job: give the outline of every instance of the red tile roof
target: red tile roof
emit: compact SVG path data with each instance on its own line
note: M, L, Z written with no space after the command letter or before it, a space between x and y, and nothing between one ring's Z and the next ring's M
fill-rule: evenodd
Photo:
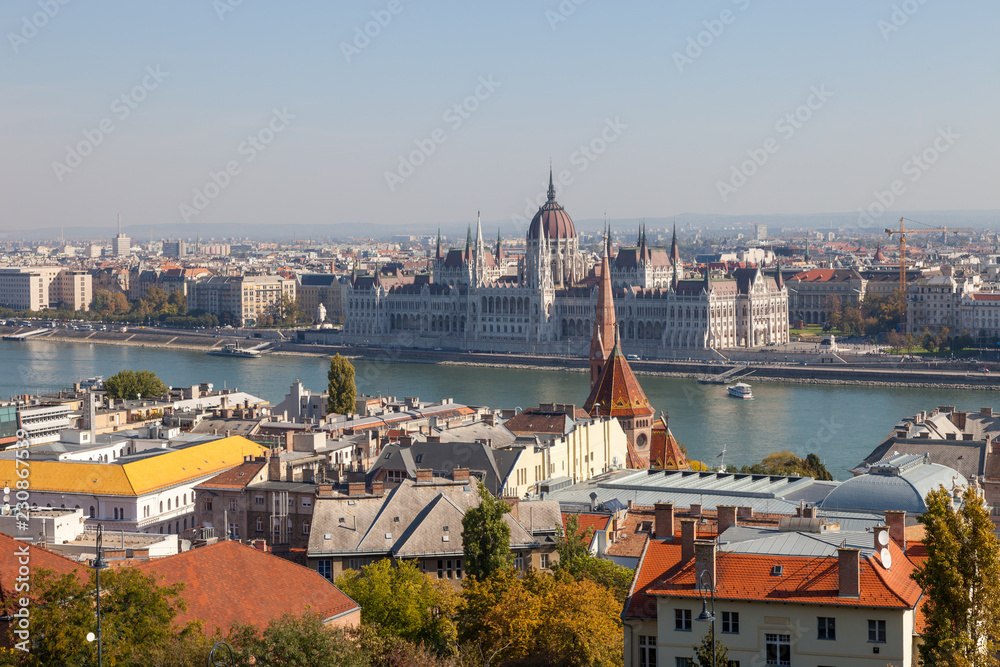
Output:
M16 580L20 566L24 564L20 560L25 548L28 552L27 559L33 572L43 568L54 572L59 575L75 573L82 578L87 578L86 566L65 557L15 539L5 534L0 533L0 607L9 612L12 601L24 593L15 592Z
M578 523L578 530L582 533L589 528L593 528L593 534L607 529L611 516L607 514L569 513L562 513L562 523L564 534L567 530L567 517L576 515Z
M255 477L267 463L263 460L246 462L223 472L199 484L194 488L228 489L237 490L244 489Z
M921 596L921 590L910 576L915 568L894 542L889 545L893 560L892 570L885 570L876 555L863 559L861 565L861 598L843 598L838 595L839 582L837 557L813 557L738 553L719 551L716 557L716 599L766 601L908 609L914 608ZM680 562L680 540L678 535L672 543L651 540L640 562L634 582L635 590L625 608L625 616L642 616L651 612L655 616L655 596L701 597L695 585L694 559ZM774 565L783 565L783 576L771 576Z
M185 585L181 594L187 605L187 609L174 619L180 626L195 620L202 620L204 633L211 635L217 627L226 633L234 622L249 624L261 628L285 613L299 614L310 611L326 619L359 609L358 605L329 581L313 570L237 542L225 541L176 555L144 562L135 566L149 574L155 574L165 586L182 581Z

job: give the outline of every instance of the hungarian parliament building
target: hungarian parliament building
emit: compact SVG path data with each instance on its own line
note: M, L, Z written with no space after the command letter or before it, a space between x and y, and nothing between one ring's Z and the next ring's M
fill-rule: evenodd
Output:
M443 251L439 240L432 271L406 282L379 275L355 275L343 288L344 342L378 346L496 352L585 355L591 343L603 258L581 251L574 223L556 199L551 174L547 200L529 224L525 254L514 262L505 256L500 240L489 248L478 224L474 241L470 235L464 247ZM670 250L648 246L642 230L635 247L621 248L613 255L609 240L603 245L610 269L616 315L623 347L628 353L651 358L667 358L707 351L754 347L789 342L788 293L780 274L769 278L758 268L737 268L728 275L712 275L708 268L686 276L674 238Z

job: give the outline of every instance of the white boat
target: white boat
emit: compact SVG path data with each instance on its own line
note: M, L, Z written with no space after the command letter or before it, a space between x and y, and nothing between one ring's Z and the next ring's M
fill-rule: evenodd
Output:
M753 397L750 385L743 383L738 383L726 388L730 396L741 399L752 399Z
M226 344L223 348L212 349L207 352L208 355L217 356L243 358L259 358L262 354L257 350L240 348L237 343Z

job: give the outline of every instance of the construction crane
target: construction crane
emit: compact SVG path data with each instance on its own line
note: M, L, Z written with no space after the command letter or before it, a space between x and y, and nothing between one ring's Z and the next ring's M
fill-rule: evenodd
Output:
M945 227L913 229L906 229L904 224L905 218L900 218L900 226L898 230L886 228L885 231L891 238L894 234L899 236L900 274L900 289L905 295L906 289L906 234L924 234L935 233L939 234L956 233L975 233L975 230L969 229L949 229Z

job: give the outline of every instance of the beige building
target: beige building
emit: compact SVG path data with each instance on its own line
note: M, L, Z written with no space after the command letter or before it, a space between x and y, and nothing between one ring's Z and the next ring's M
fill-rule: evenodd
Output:
M88 310L93 297L91 275L84 271L77 271L55 266L32 266L0 268L0 306L20 310L40 311L62 305L73 310Z
M868 281L853 269L814 269L797 274L787 280L788 298L788 312L792 322L802 321L806 324L823 324L826 320L830 303L835 298L843 305L857 306L864 300Z
M240 326L253 326L262 317L272 312L283 296L295 301L296 295L296 281L277 275L259 275L255 276L228 276L212 277L191 285L188 306L189 311L203 311L221 317L228 315Z
M901 665L905 667L915 664L915 644L921 630L916 616L922 591L910 577L915 567L906 555L905 512L885 513L890 526L877 526L873 532L848 532L817 517L787 517L776 527L763 528L738 525L736 506L720 506L718 532L699 540L697 519L682 519L680 533L673 532L673 504L657 504L655 522L666 522L671 529L658 531L645 548L623 612L625 665L632 667L691 665L695 647L711 629L711 623L698 618L704 610L714 614L716 638L728 647L731 664L755 665Z
M909 285L907 289L907 332L916 335L922 334L925 329L933 334L941 333L946 327L952 336L961 334L964 319L961 314L963 299L979 290L979 276L966 277L950 275L952 271L948 270L947 274L929 277ZM973 330L969 328L969 334L976 335ZM970 311L976 312L973 306Z

